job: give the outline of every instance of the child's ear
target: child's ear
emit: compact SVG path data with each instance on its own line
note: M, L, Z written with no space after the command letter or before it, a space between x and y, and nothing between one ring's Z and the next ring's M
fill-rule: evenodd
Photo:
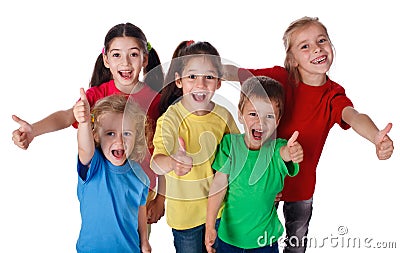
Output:
M238 119L241 124L244 124L243 116L241 112L242 111L238 111Z
M218 81L216 89L219 89L221 86L221 82L222 82L220 78L218 78Z
M179 74L179 73L176 72L175 75L175 83L178 88L182 88L182 80Z
M97 132L93 132L93 135L95 143L98 144L100 143L100 139L98 133Z
M110 68L110 67L107 55L104 53L102 55L103 59L103 63L106 68Z
M142 67L144 69L147 67L148 63L148 56L149 58L148 54L144 54L143 58L143 62Z

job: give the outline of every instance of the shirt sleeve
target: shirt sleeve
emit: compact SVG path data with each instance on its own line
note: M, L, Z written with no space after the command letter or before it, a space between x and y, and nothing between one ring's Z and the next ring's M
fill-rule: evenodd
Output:
M230 147L231 147L230 143L231 141L230 134L225 134L221 142L217 147L217 150L215 158L211 167L215 170L225 174L230 174L232 162L231 157Z
M335 84L332 89L333 95L331 101L331 114L333 119L335 123L339 124L342 129L349 129L350 125L343 121L342 116L343 109L349 106L353 107L353 104L351 100L346 96L345 89L341 86L337 84Z

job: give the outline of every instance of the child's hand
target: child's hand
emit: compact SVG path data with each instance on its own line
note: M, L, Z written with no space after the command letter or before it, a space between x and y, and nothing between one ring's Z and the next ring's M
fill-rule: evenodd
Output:
M290 159L295 163L300 163L303 159L303 151L302 147L297 141L297 140L299 133L298 131L295 131L287 143L287 146L289 150Z
M12 132L12 139L15 145L16 145L22 149L26 150L33 139L34 138L32 125L16 116L17 115L12 115L12 119L17 123L18 123L20 127Z
M83 88L81 88L80 91L80 98L81 98L74 106L73 110L74 116L77 122L80 123L89 123L91 122L90 107L85 92Z
M159 194L158 194L155 199L152 200L148 203L147 208L147 222L148 224L157 223L165 213L165 197L163 196L159 196Z
M214 253L217 251L212 247L214 244L217 236L217 232L215 228L211 228L211 229L206 228L205 237L205 243L206 249L208 253Z
M376 149L376 153L379 159L381 160L385 160L390 158L392 154L394 149L393 142L387 134L389 133L392 127L392 123L389 123L384 129L380 131L376 134L374 144L375 142Z
M179 148L176 154L175 154L171 156L172 160L172 167L176 174L176 175L181 176L185 175L190 172L193 165L193 159L186 154L185 142L184 141L180 136L178 140L179 144Z
M150 244L148 240L143 240L145 241L141 241L141 252L144 253L151 253L152 250Z

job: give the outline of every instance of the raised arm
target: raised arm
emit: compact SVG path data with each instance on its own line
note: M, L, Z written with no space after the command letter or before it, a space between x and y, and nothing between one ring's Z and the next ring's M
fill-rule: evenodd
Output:
M393 142L388 135L389 131L391 130L392 124L388 123L386 127L380 131L368 115L360 113L350 106L347 107L342 110L342 119L347 123L361 136L365 138L374 144L376 148L376 152L378 159L383 160L389 159L392 154L394 149Z
M81 88L80 93L81 99L77 102L73 108L73 114L76 120L79 124L78 129L78 152L79 158L82 164L87 165L93 157L95 149L94 139L93 134L91 122L90 106L87 100L86 95L83 88Z
M19 128L12 132L12 137L14 144L22 149L26 150L35 137L47 133L60 130L68 127L75 122L72 107L71 109L58 111L37 122L33 124L30 124L15 115L12 116L12 118L15 122L19 124Z

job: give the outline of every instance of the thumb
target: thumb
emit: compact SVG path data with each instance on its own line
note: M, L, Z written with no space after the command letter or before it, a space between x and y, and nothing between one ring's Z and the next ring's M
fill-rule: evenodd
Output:
M80 99L83 101L87 101L87 99L85 91L83 88L80 88Z
M23 131L24 131L25 127L29 124L28 123L17 116L16 115L12 115L12 119L17 123L20 125L20 129L18 130Z
M292 147L296 141L298 137L299 133L298 131L295 131L288 141L287 144L288 147Z
M186 147L184 139L181 137L178 138L179 146L179 151L187 153L186 152Z
M382 142L384 137L389 133L392 127L392 123L388 123L386 127L382 130L380 130L377 134L376 138L375 139L376 143L378 143Z

